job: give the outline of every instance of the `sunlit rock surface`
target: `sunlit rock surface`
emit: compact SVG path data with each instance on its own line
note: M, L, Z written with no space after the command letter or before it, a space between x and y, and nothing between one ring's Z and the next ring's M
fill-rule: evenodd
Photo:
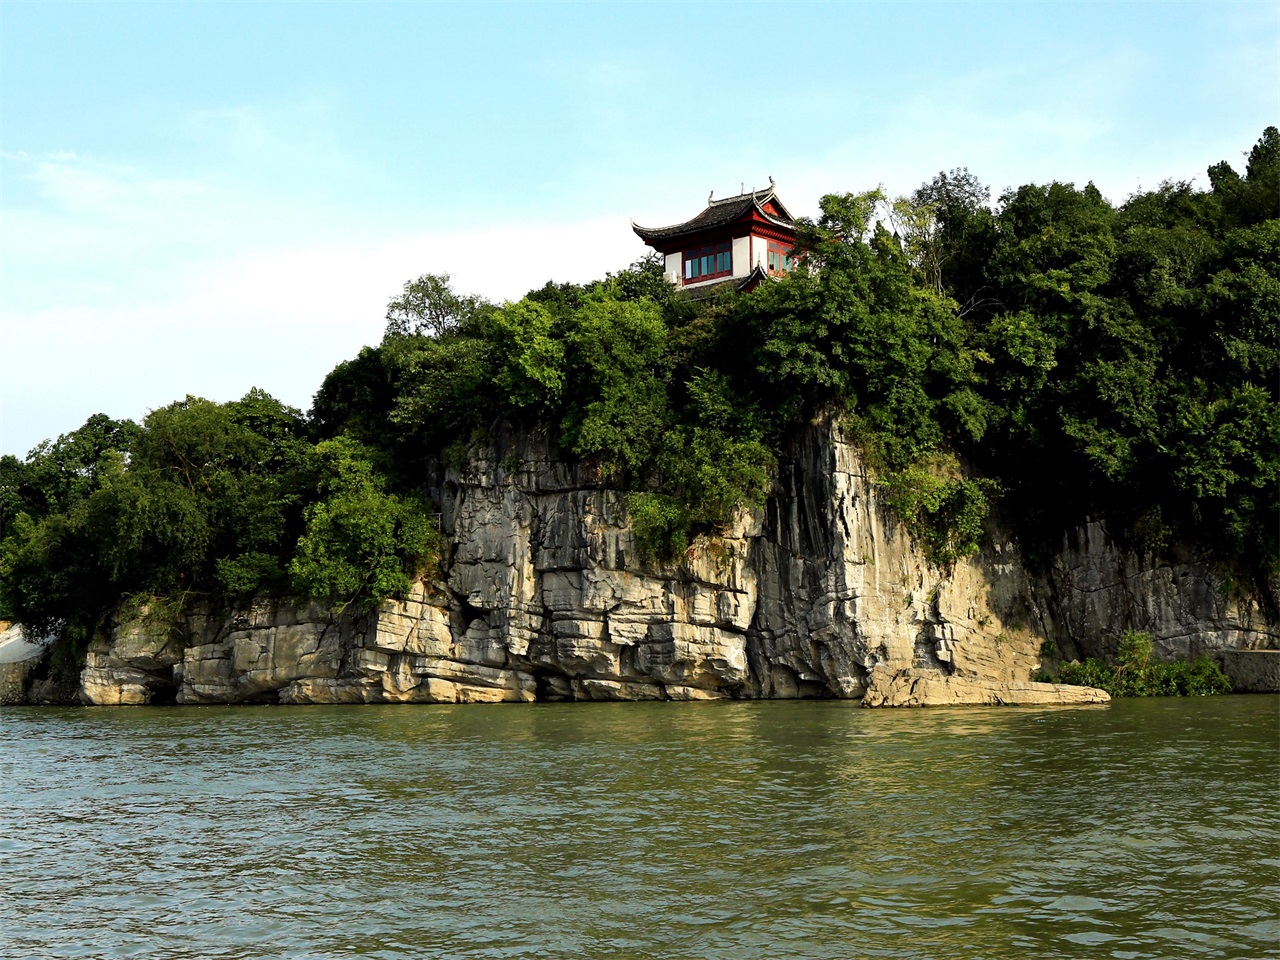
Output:
M863 699L863 705L903 707L968 705L1049 706L1072 706L1107 703L1112 699L1105 691L1087 687L1035 682L1003 681L943 674L937 671L913 669L898 671L878 668L872 671L869 687Z
M1181 566L1161 566L1118 550L1097 522L1076 532L1043 582L1029 576L1014 542L999 536L985 554L946 570L933 566L884 506L881 492L838 427L823 423L799 436L779 468L775 491L762 511L743 512L720 540L696 544L678 564L642 563L635 546L623 494L604 485L587 467L569 465L537 434L506 433L465 466L436 478L447 546L439 575L416 585L410 597L365 613L263 601L228 614L194 616L177 625L129 621L89 651L81 694L87 703L211 703L526 702L536 700L612 700L836 697L886 705L1102 702L1106 694L1031 682L1045 638L1074 655L1098 654L1123 629L1150 630L1165 655L1276 646L1277 632L1255 601L1231 596L1214 565L1190 555Z

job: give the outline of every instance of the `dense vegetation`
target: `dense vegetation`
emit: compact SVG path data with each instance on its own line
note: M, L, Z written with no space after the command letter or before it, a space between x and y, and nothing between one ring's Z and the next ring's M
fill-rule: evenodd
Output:
M841 417L875 464L894 509L944 566L976 548L993 505L1017 528L1029 549L1051 551L1066 526L1103 512L1136 549L1158 551L1179 540L1203 543L1250 578L1274 572L1277 554L1280 411L1277 401L1280 259L1280 133L1270 126L1249 154L1243 175L1224 162L1209 169L1210 190L1169 182L1114 207L1094 187L1057 183L1009 189L996 200L966 169L940 174L909 197L889 201L879 191L823 197L820 217L800 226L800 268L754 292L695 301L665 283L652 258L591 285L551 284L502 306L453 292L445 277L423 275L389 305L385 338L327 376L306 417L258 391L227 405L190 398L151 413L141 425L98 417L22 459L0 459L0 614L86 636L130 598L179 606L200 598L289 591L342 603L394 595L433 559L437 538L424 485L432 463L462 455L502 422L547 432L566 454L592 465L604 481L626 491L642 550L677 561L696 536L716 534L739 508L764 502L775 465L800 427L817 417Z
M123 604L145 602L154 610L175 612L196 598L250 596L260 591L293 592L340 603L405 591L413 571L430 561L435 545L427 506L411 493L390 493L370 451L346 436L313 443L305 417L256 389L237 402L218 404L191 397L150 413L141 426L95 415L80 429L36 448L24 462L5 457L0 509L5 535L0 551L0 594L8 612L38 630L62 628L82 642Z
M1103 689L1113 697L1182 696L1206 696L1232 692L1231 682L1218 664L1207 656L1165 662L1153 660L1154 644L1151 634L1130 631L1121 636L1114 664L1088 657L1084 662L1072 661L1055 670L1043 671L1037 680Z

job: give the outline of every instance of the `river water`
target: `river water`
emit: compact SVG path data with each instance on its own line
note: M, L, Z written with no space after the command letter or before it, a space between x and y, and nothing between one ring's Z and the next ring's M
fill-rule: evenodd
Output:
M1128 701L1098 708L869 711L839 702L349 707L0 709L0 957L323 958L745 958L1260 957L1280 954L1279 697Z

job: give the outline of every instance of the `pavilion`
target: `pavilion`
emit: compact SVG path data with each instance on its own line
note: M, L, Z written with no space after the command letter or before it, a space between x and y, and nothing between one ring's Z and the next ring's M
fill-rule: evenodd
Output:
M737 290L750 290L765 278L788 272L793 266L792 252L796 236L795 221L777 196L772 177L769 187L718 200L709 196L707 208L689 221L667 227L649 228L631 224L637 235L665 257L664 274L671 283L699 295L726 284L733 284Z

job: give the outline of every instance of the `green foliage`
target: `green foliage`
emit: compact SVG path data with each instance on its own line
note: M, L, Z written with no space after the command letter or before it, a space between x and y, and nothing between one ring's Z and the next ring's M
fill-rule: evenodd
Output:
M267 553L250 551L235 557L220 557L215 564L217 582L222 591L231 596L251 596L267 585L279 585L285 577L278 558Z
M889 492L888 503L915 539L923 544L929 561L947 568L963 557L973 555L980 547L989 510L987 493L995 487L993 481L961 477L954 459L937 459L928 464L916 464L888 475L883 482Z
M930 211L935 222L932 230L930 258L940 275L940 290L950 295L958 303L961 317L974 313L980 314L993 304L993 291L986 283L983 275L997 236L995 215L989 207L990 190L966 168L957 168L947 172L939 172L932 180L915 191L911 198L912 204Z
M255 389L241 400L221 405L193 397L152 412L140 429L131 429L127 462L120 452L108 451L77 496L68 497L57 511L19 514L0 545L0 595L23 622L40 628L75 622L83 627L98 622L125 597L136 594L177 597L220 589L242 592L282 586L282 569L300 523L309 448L301 415ZM30 462L37 471L48 467L37 458ZM93 418L82 431L102 426Z
M647 477L649 485L665 492L631 490L627 499L638 551L643 559L679 560L699 534L718 532L730 524L737 509L762 506L771 484L775 458L771 449L747 430L703 422L696 425L677 423L657 443L648 472L638 476Z
M1148 666L1154 651L1154 639L1151 634L1131 630L1125 632L1120 638L1117 645L1116 662L1119 667L1129 671L1138 671L1145 670Z
M1045 677L1050 682L1094 687L1104 690L1113 697L1180 696L1205 696L1232 692L1230 681L1215 662L1207 657L1201 656L1190 660L1153 663L1140 670L1122 670L1092 658L1064 665L1056 675Z
M390 351L383 348L364 347L354 359L341 363L327 375L314 397L310 415L311 435L318 441L345 435L373 448L395 449L398 437L391 421L391 415L397 403L398 394L389 362Z
M554 335L555 319L550 311L536 302L524 300L505 306L489 315L485 326L486 338L498 359L494 382L509 406L516 411L538 414L557 410L564 392L566 377L565 363L566 343Z
M1113 697L1181 696L1204 696L1231 692L1231 682L1214 661L1205 656L1171 662L1153 661L1154 640L1149 633L1127 631L1119 640L1114 666L1090 657L1083 662L1074 661L1061 667L1057 674L1045 674L1041 677L1049 682L1093 687L1105 690Z
M644 492L633 492L628 495L627 501L636 545L642 556L651 559L671 559L683 555L690 545L693 519L687 507L675 498L665 494Z
M102 414L95 414L80 428L53 441L43 441L21 461L10 455L0 457L0 530L5 529L21 511L36 518L67 509L85 499L101 486L105 478L114 473L130 448L140 429L131 421L115 421Z
M53 441L40 443L23 461L11 456L0 457L0 618L20 620L41 631L65 620L62 611L73 607L85 593L97 595L103 591L98 559L93 552L95 526L88 501L120 474L140 429L132 421L116 421L97 413L80 428Z
M6 464L6 477L18 476L10 502L17 505L0 542L0 605L29 627L86 639L130 598L142 598L153 610L165 605L180 614L193 599L286 592L300 585L310 595L342 593L344 599L380 597L406 589L405 573L428 561L433 534L427 506L413 498L382 493L383 478L362 446L345 436L313 446L303 416L256 389L240 400L220 405L194 396L152 412L140 428L93 418L79 431L34 451L24 464ZM296 582L290 581L295 554L302 557ZM104 441L127 439L127 452ZM326 536L333 541L323 550L316 545Z
M449 274L424 274L416 279L405 283L402 294L389 302L386 315L388 336L417 336L440 337L470 323L488 304L482 298L472 295L460 295L451 290Z
M343 607L359 600L375 603L389 596L405 596L413 579L424 571L437 552L436 528L429 522L427 505L415 498L387 493L365 450L346 437L320 443L315 449L320 499L310 504L305 511L306 526L288 570L295 590L307 598L333 600Z
M1280 483L1280 417L1276 387L1280 379L1280 222L1276 218L1276 133L1267 128L1242 178L1223 163L1211 169L1212 191L1199 193L1187 184L1167 183L1113 208L1090 185L1079 191L1070 184L1030 185L1004 193L995 211L974 204L971 189L947 207L948 182L936 180L916 195L941 210L938 242L945 248L942 289L960 304L987 430L978 440L949 424L948 434L982 473L999 479L1005 515L1015 519L1030 553L1051 553L1066 528L1088 515L1104 514L1139 549L1160 549L1180 541L1199 542L1251 568L1255 582L1265 582L1280 555L1276 490Z
M659 440L667 415L667 383L664 375L667 328L660 310L652 300L617 300L606 287L587 297L565 334L570 374L569 403L562 419L562 434L566 447L579 456L598 459L611 475L642 469Z
M436 339L416 338L402 342L384 341L383 350L391 367L397 393L390 419L399 429L409 428L418 433L426 447L444 447L460 439L468 440L472 432L490 424L500 408L491 385L494 375L492 348L483 338L456 333Z
M276 574L259 585L265 589L282 586L278 576L299 526L302 499L307 493L310 447L301 415L256 389L238 401L222 405L193 397L150 413L134 446L131 462L104 498L103 509L118 531L114 561L128 588L166 595L206 589L216 581L219 559L239 564L238 586L241 591L256 589L244 581L250 570ZM256 555L274 556L275 566L243 559Z

